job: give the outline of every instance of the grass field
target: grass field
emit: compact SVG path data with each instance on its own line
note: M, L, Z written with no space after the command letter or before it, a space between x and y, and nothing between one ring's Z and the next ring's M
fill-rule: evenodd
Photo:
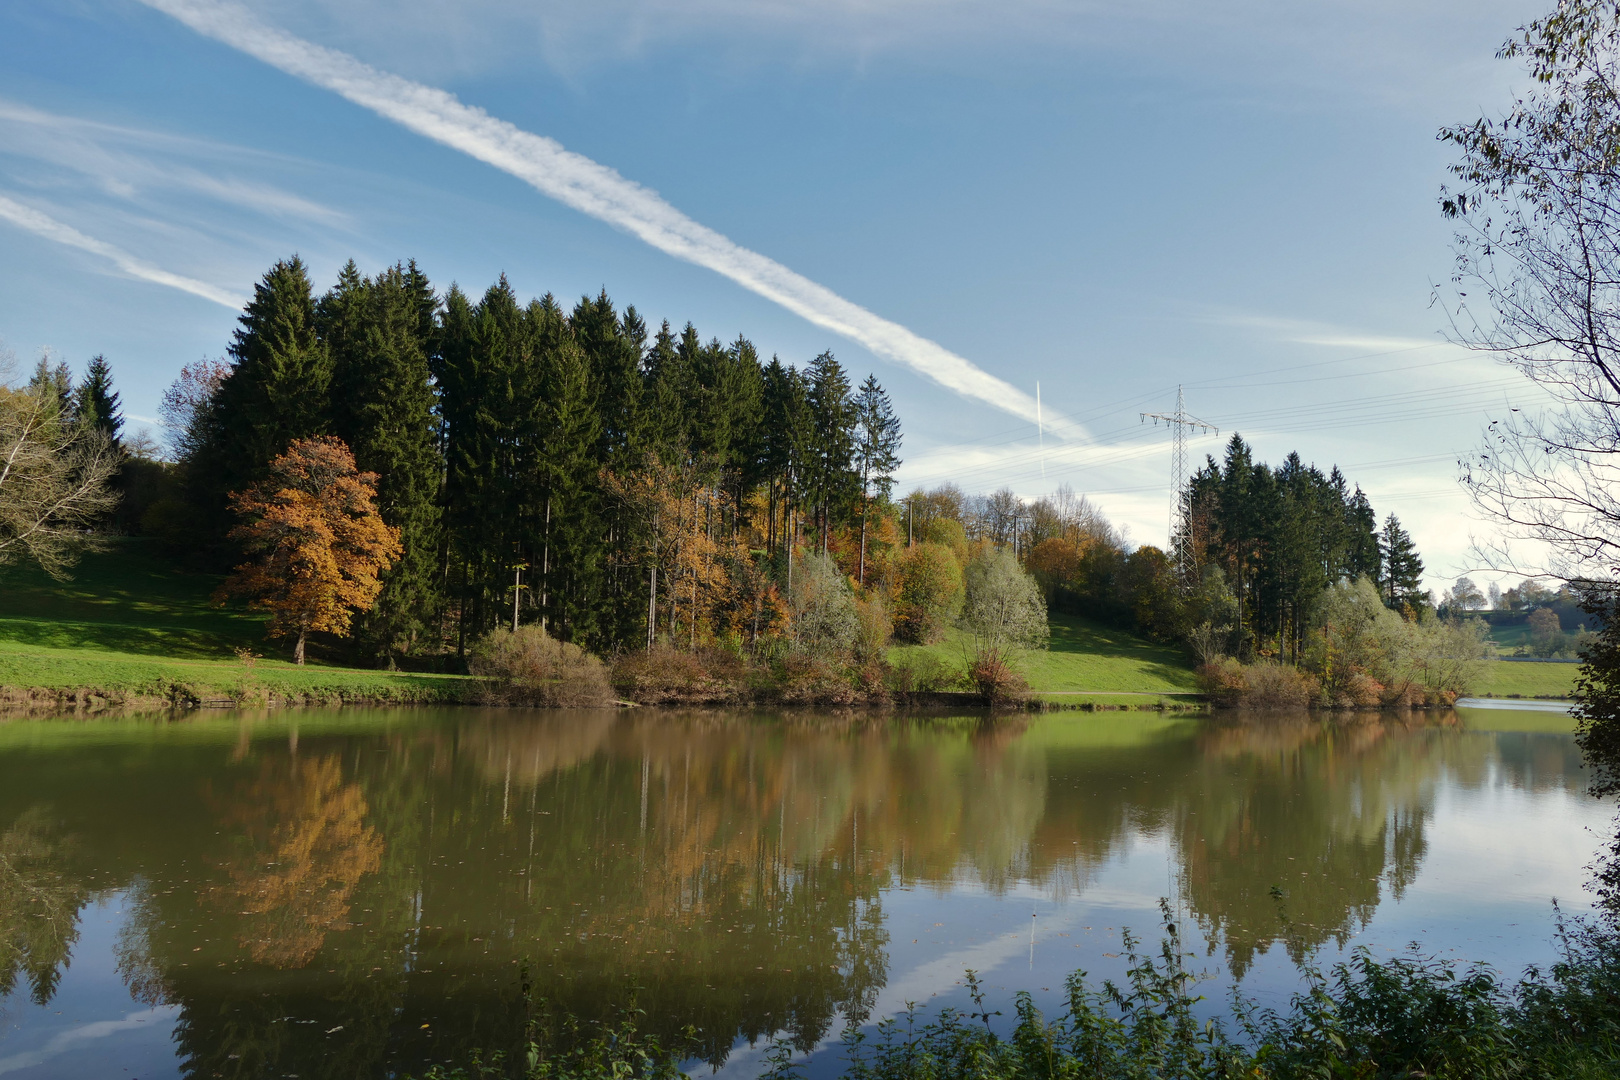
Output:
M178 570L153 553L145 541L124 539L105 552L87 555L75 569L72 580L57 583L32 567L17 565L0 569L0 686L13 691L74 689L110 697L263 700L267 695L302 700L458 701L469 681L459 677L385 672L314 663L299 667L275 656L287 653L284 643L264 640L264 617L241 609L215 608L209 598L219 578ZM238 648L266 655L249 665L236 658Z
M1032 689L1041 692L1089 692L1093 694L1150 694L1192 692L1197 690L1191 665L1179 650L1157 645L1121 630L1075 616L1055 613L1051 617L1050 649L1027 654L1020 663ZM896 646L889 651L890 663L904 665L927 653L948 667L963 668L966 654L964 636L952 629L941 643L927 646ZM1128 703L1131 699L1124 698L1108 703Z
M1571 695L1579 665L1567 663L1534 663L1503 661L1499 660L1491 663L1489 676L1475 692L1479 696L1542 698L1566 698Z

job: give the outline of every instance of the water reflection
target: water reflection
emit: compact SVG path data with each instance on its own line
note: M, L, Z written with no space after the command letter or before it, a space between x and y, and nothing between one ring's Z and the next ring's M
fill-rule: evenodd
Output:
M1169 845L1180 903L1235 974L1278 945L1295 961L1354 934L1421 873L1440 785L1576 791L1579 759L1565 734L1464 734L1455 719L1412 725L1362 717L1201 722L1129 715L991 722L979 717L924 721L613 712L555 714L491 711L397 713L362 723L352 714L173 725L103 725L94 738L41 725L0 728L0 989L26 981L35 1002L48 1001L75 944L75 915L98 890L122 890L128 913L116 947L117 970L137 1001L180 1007L176 1036L187 1073L200 1076L361 1076L441 1060L472 1047L516 1047L540 997L580 1014L610 1016L633 993L656 1029L700 1028L710 1062L723 1062L735 1039L785 1031L800 1049L826 1038L843 1016L864 1016L889 978L891 947L884 898L909 887L944 895L968 886L996 896L1031 884L1053 897L1080 897L1136 837L1157 836Z

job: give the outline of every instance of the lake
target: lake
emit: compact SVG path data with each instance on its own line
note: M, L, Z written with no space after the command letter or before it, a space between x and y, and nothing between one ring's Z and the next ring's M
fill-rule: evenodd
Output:
M614 1016L633 999L653 1031L701 1030L694 1072L753 1076L773 1035L811 1054L812 1076L837 1069L837 1036L850 1015L871 1023L907 1005L962 1004L964 971L977 970L999 1009L1021 988L1055 1008L1066 975L1081 967L1095 979L1123 974L1126 928L1153 947L1161 937L1161 897L1183 928L1217 1013L1233 979L1262 1003L1281 1006L1301 984L1298 964L1330 965L1355 947L1485 961L1510 974L1553 958L1553 902L1585 911L1584 870L1609 827L1612 808L1587 797L1567 715L1473 708L1404 718L1061 713L1027 717L411 709L192 713L182 718L3 722L0 734L0 1074L9 1077L353 1077L399 1075L482 1048L515 1048L533 1015Z

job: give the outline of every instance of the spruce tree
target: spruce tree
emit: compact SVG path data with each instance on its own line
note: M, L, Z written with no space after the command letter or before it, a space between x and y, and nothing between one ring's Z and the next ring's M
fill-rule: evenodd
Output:
M1424 565L1417 552L1415 544L1393 513L1386 520L1379 537L1380 554L1383 566L1383 575L1380 585L1386 604L1393 608L1416 606L1427 598L1421 587Z
M73 401L74 395L71 371L65 362L51 363L49 353L40 358L28 384L31 392L45 394L55 401L54 418L71 419L73 414Z
M1352 579L1363 577L1378 583L1382 577L1382 558L1378 538L1378 526L1375 513L1366 495L1358 485L1346 508L1346 535L1345 574Z
M296 257L276 263L263 277L240 319L228 351L234 365L210 404L205 437L188 472L197 482L192 496L205 524L220 539L227 523L226 497L261 479L269 465L294 440L329 432L330 354L318 335L314 300L305 265Z
M529 307L527 317L534 350L533 378L529 385L529 419L539 451L533 460L525 547L537 593L530 599L539 605L548 629L558 637L599 648L624 640L641 638L644 613L636 570L623 567L615 556L625 542L624 525L604 519L598 479L602 418L595 403L601 398L591 379L595 369L556 302L549 295ZM605 560L612 558L623 575L611 597L603 597ZM603 541L610 524L612 535Z
M812 428L812 441L808 457L806 482L817 517L820 544L825 554L834 513L858 490L858 481L851 467L854 431L854 414L849 380L831 352L824 352L812 360L806 378Z
M648 417L648 437L652 448L668 461L688 451L691 441L692 417L688 409L692 392L692 376L667 319L644 354L643 364L645 395Z
M434 398L428 359L436 343L432 311L437 305L430 286L413 266L396 265L370 280L361 279L352 262L341 272L338 285L322 299L318 312L321 331L332 357L332 430L354 453L359 469L378 473L377 508L386 523L400 530L403 553L387 571L375 607L360 618L355 636L380 656L406 650L431 623L439 601L435 574L439 510L437 505L440 465L434 427Z
M119 437L123 424L119 394L113 390L110 368L104 356L98 354L88 363L85 377L74 391L72 409L75 421L81 425L104 432L116 447L121 445Z
M855 421L854 460L860 478L862 502L859 580L865 582L866 541L868 518L868 504L874 489L882 500L887 500L893 485L893 474L902 462L898 454L902 437L900 422L886 393L873 375L869 375L859 389L854 401Z
M801 372L773 357L762 373L762 421L760 445L761 467L767 487L768 521L767 538L773 552L784 542L792 542L788 521L804 497L805 461L812 438L812 425L807 387ZM776 531L779 518L788 533L780 536Z

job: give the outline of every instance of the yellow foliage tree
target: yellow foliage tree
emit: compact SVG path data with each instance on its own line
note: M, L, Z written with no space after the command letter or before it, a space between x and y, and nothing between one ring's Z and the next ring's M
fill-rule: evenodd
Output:
M370 610L381 588L380 576L401 554L399 530L386 525L374 507L376 473L360 472L348 447L338 438L322 437L293 442L286 453L272 461L267 478L231 498L232 508L242 521L229 535L242 543L251 560L240 565L215 596L218 603L231 596L249 598L251 606L272 613L268 631L272 637L295 637L294 661L302 665L309 632L348 633L354 612Z

